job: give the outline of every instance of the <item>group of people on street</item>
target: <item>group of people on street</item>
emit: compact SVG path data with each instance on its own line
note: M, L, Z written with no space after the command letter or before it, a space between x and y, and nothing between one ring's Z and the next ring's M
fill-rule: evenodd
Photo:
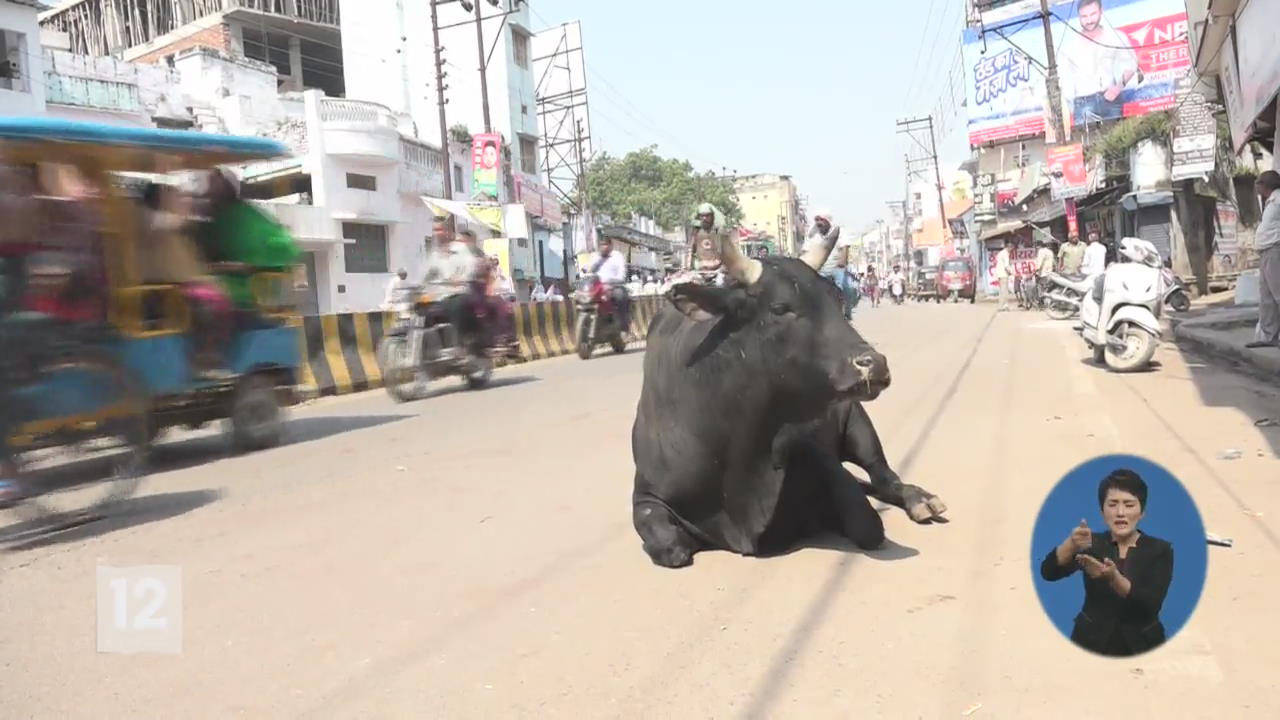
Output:
M1077 235L1073 235L1054 253L1047 241L1038 236L1032 243L1036 250L1033 275L1021 281L1034 283L1033 297L1044 292L1048 286L1050 274L1056 271L1064 275L1090 277L1104 272L1108 262L1108 247L1101 242L1100 234L1094 229L1087 233L1088 243L1082 243ZM1016 239L1007 239L996 257L994 272L1000 287L1000 302L998 310L1002 312L1010 310L1010 300L1016 291L1015 282L1018 278L1014 265L1014 254L1018 244ZM1024 294L1019 293L1019 304Z

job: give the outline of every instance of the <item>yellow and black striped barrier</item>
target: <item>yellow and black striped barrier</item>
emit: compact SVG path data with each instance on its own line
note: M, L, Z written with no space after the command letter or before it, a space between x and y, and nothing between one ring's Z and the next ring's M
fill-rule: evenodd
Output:
M301 338L304 363L300 378L302 386L311 387L318 395L340 395L380 388L382 381L376 358L376 350L383 336L394 325L393 313L376 311L304 317ZM517 336L524 362L572 354L576 351L576 312L572 301L556 302L518 303L513 308ZM650 323L664 301L662 297L646 296L632 299L632 347L642 345ZM499 365L523 362L517 361L499 361Z

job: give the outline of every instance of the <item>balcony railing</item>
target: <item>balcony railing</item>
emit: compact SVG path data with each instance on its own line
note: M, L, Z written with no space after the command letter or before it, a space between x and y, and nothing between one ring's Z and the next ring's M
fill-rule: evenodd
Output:
M395 114L387 107L370 102L344 99L324 98L321 104L320 113L322 122L363 123L369 123L395 130L399 130L399 122Z

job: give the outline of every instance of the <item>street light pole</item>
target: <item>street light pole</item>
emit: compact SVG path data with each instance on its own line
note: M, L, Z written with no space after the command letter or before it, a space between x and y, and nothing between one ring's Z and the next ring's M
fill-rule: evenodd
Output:
M1050 107L1050 118L1057 143L1066 142L1067 138L1062 113L1062 100L1050 19L1051 15L1048 6L1048 0L1040 0L1043 29L1045 40L1047 65L1046 70L1046 85L1048 100Z

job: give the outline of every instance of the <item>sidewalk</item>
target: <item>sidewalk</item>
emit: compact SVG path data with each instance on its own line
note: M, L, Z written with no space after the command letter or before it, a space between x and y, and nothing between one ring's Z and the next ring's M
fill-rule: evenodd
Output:
M1212 296L1197 300L1196 305L1187 313L1171 316L1169 320L1176 342L1213 358L1244 366L1258 374L1275 378L1280 377L1280 349L1247 349L1244 344L1253 341L1258 317L1258 306L1234 306Z

